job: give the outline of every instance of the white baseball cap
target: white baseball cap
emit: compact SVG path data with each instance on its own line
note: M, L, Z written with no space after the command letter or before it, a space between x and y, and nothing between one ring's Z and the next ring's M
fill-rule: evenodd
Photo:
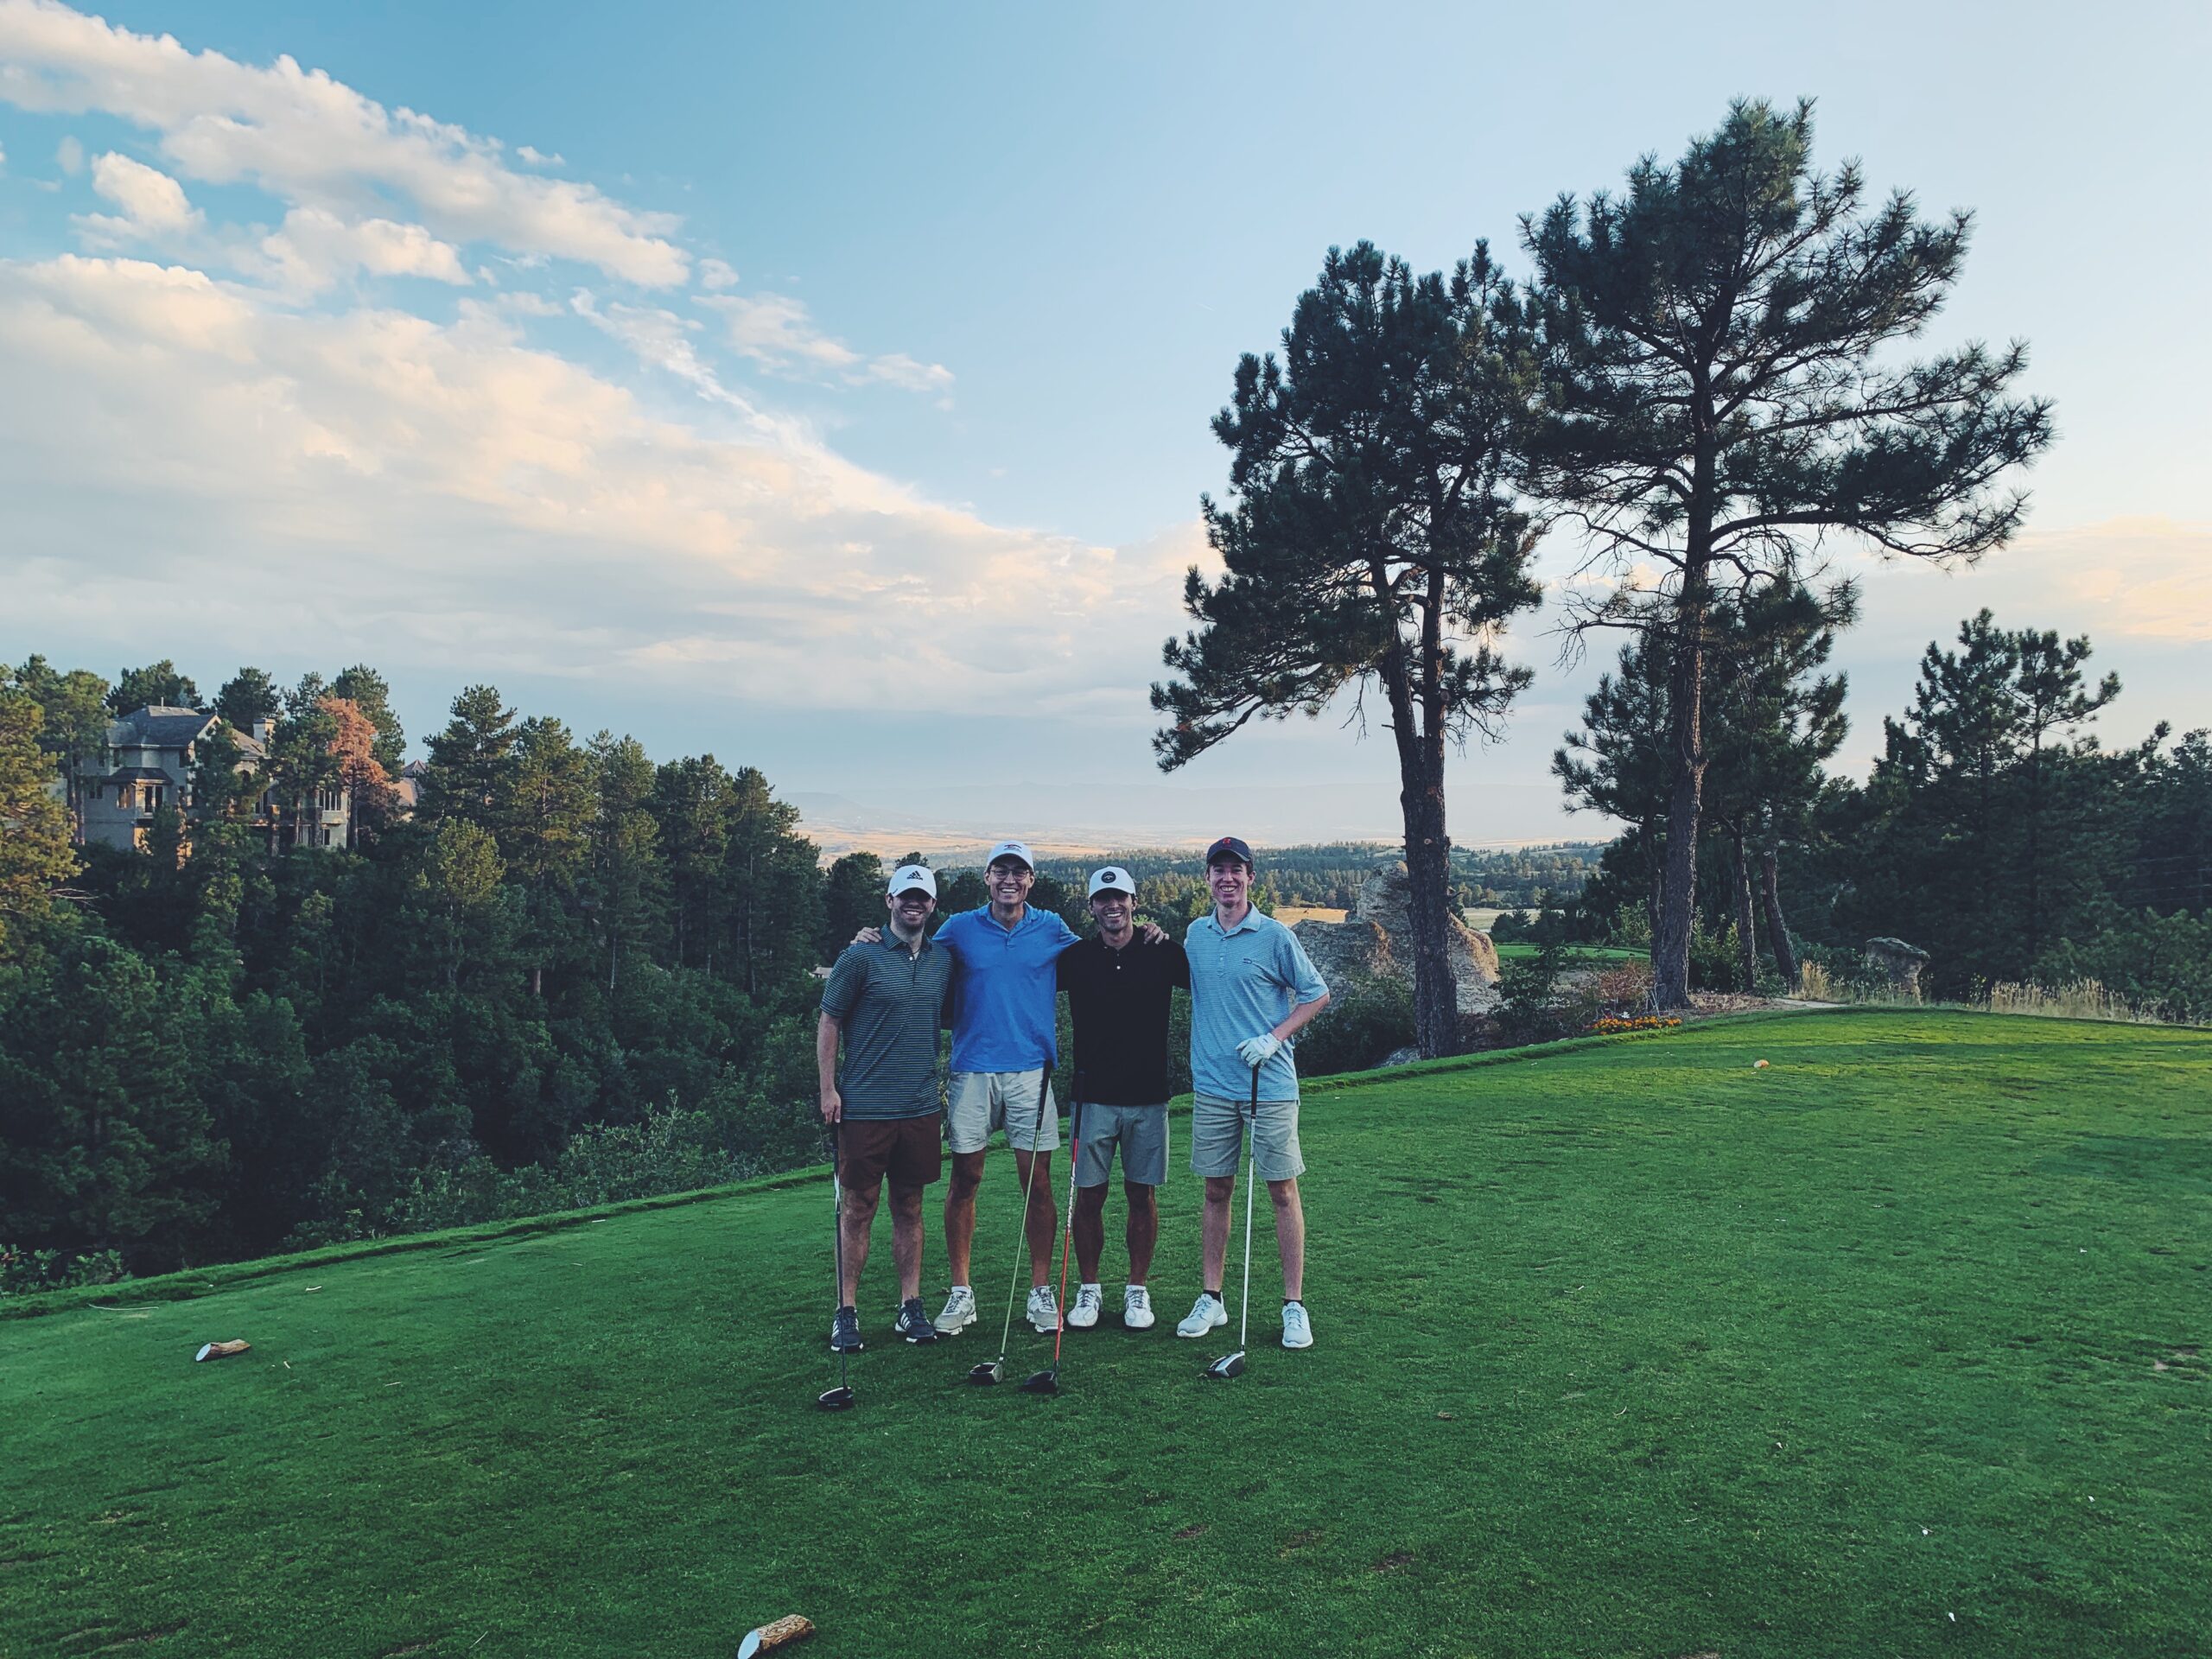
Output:
M1033 873L1036 868L1036 859L1027 844L1016 840L1001 842L994 847L986 861L986 868L1003 858L1013 858L1020 861Z
M1118 867L1103 867L1094 873L1089 881L1087 897L1095 897L1102 892L1120 892L1134 896L1135 892L1134 880L1127 870Z
M933 871L923 865L905 865L896 869L888 881L887 893L893 898L905 892L918 888L935 898L938 894Z

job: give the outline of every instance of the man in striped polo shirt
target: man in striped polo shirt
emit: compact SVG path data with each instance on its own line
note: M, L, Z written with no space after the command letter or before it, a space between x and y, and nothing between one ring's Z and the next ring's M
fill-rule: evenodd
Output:
M880 1187L889 1178L894 1261L901 1300L894 1331L910 1343L933 1341L938 1334L920 1300L924 1190L943 1173L937 1040L944 1020L951 977L950 956L930 939L925 928L937 904L935 878L927 868L912 864L895 870L887 887L888 927L875 942L849 945L838 957L823 992L816 1046L823 1121L839 1125L839 1178L845 1188L842 1226L843 1277L830 1337L833 1351L861 1351L855 1299Z

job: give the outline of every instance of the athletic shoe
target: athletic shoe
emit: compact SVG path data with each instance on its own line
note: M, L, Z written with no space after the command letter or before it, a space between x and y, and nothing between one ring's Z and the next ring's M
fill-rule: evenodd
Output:
M931 1343L938 1339L938 1332L928 1317L920 1297L908 1298L902 1305L893 1327L895 1333L910 1344Z
M864 1351L864 1344L861 1336L855 1308L849 1305L836 1309L833 1319L830 1347L833 1352L855 1353Z
M1281 1317L1282 1331L1281 1345L1287 1349L1304 1349L1313 1345L1313 1335L1309 1317L1302 1302L1293 1300L1283 1304Z
M1222 1298L1211 1292L1202 1292L1190 1314L1179 1323L1175 1332L1179 1337L1192 1338L1203 1337L1214 1329L1225 1325L1229 1319Z
M1155 1316L1150 1304L1147 1287L1141 1285L1125 1286L1122 1319L1125 1327L1133 1330L1150 1329L1155 1322Z
M1053 1334L1059 1327L1060 1314L1054 1292L1049 1285L1033 1287L1028 1297L1026 1317L1039 1334Z
M933 1322L939 1335L952 1336L977 1321L976 1300L969 1287L955 1287L951 1290L943 1309Z
M1071 1329L1090 1329L1097 1325L1103 1308L1103 1288L1098 1284L1085 1284L1079 1287L1077 1299L1067 1312L1067 1324Z

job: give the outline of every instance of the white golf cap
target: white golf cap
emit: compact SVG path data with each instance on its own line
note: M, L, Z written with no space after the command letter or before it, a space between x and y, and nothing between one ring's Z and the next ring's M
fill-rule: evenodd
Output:
M1089 881L1087 897L1095 897L1102 892L1119 892L1134 897L1135 891L1134 880L1128 871L1119 867L1103 867L1094 873Z
M1004 858L1017 859L1033 872L1036 868L1036 858L1027 845L1019 841L1010 840L1001 842L994 847L986 861L986 868Z
M895 897L905 892L918 888L934 899L938 894L933 871L923 865L905 865L897 868L889 880L887 890L888 896Z

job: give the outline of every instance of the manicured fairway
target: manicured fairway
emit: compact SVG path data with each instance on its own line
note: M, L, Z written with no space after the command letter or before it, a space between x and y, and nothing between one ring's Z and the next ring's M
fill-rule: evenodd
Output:
M853 1414L822 1416L829 1277L827 1181L275 1274L193 1300L0 1321L0 1656L728 1656L750 1624L801 1611L823 1627L807 1659L896 1655L2182 1655L2212 1644L2212 1034L1967 1015L1866 1012L1748 1020L1313 1093L1306 1116L1316 1349L1274 1348L1278 1281L1263 1206L1250 1371L1228 1385L1196 1376L1221 1344L1106 1330L1074 1338L1062 1398L961 1386L997 1331L916 1350L887 1340L887 1236L880 1233ZM1195 1191L1179 1170L1170 1188L1157 1297L1171 1324L1195 1289ZM1014 1217L1011 1166L993 1160L978 1250L996 1310ZM240 1335L256 1344L242 1359L194 1366L196 1344ZM1023 1333L1008 1369L1040 1364L1050 1344ZM933 1221L926 1282L943 1286Z

